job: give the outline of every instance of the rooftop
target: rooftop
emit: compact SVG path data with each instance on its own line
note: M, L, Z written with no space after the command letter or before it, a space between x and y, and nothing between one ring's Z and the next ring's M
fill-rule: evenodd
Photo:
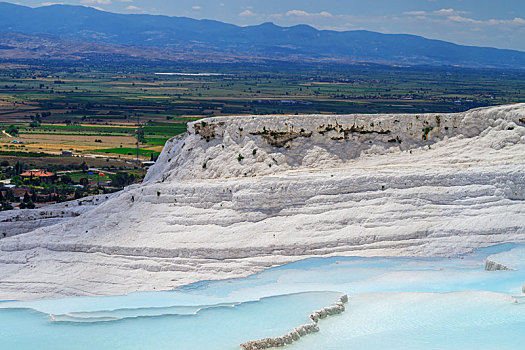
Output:
M20 174L20 176L25 177L47 177L54 176L55 174L51 172L49 172L45 170L31 170Z

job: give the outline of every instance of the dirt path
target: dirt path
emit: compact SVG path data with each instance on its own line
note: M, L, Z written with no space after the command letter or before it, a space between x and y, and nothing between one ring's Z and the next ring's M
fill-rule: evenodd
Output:
M8 137L11 138L15 138L13 136L9 134L4 130L2 130L2 133Z

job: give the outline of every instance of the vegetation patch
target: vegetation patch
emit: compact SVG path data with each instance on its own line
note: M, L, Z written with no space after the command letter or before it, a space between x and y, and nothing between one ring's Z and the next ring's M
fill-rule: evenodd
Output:
M57 155L45 153L43 152L32 152L12 151L6 151L0 150L0 155L5 156L27 157L58 157Z
M295 139L300 137L304 137L308 138L312 136L313 132L304 132L302 129L301 132L289 131L269 131L263 126L263 131L255 132L250 133L253 135L260 135L271 145L275 147L281 148L286 146L289 142Z
M95 151L98 153L114 154L129 155L137 155L137 149L135 148L128 148L122 147L124 148L116 148L100 149ZM139 149L139 155L149 155L153 154L154 158L160 155L160 152L144 149Z
M423 140L428 141L428 137L429 133L433 130L433 126L430 126L422 129L423 133L422 138Z
M200 135L202 139L204 139L208 142L212 140L217 136L216 133L216 127L219 126L223 126L225 122L221 122L217 124L213 123L209 123L202 121L199 123L195 123L194 126L195 134Z
M335 125L330 124L324 125L319 126L318 131L319 134L323 135L328 132L335 131L343 134L342 138L336 136L331 139L338 140L343 139L348 140L351 134L355 133L362 134L372 134L387 135L392 132L389 130L382 130L384 129L378 130L368 129L364 126L359 126L353 125L348 128L344 128L340 125L336 123ZM373 123L370 123L371 127L373 127Z

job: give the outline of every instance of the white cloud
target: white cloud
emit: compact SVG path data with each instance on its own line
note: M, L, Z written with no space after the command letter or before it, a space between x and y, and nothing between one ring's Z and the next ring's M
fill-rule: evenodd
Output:
M301 10L291 10L285 13L286 16L309 16L310 14L308 12Z
M310 17L331 17L334 16L330 13L326 11L322 11L318 13L311 13L301 10L291 10L287 12L284 14L287 16Z
M104 5L111 4L111 0L81 0L80 2L84 4L102 4Z
M196 11L201 10L201 6L192 6L193 11L194 10L198 10Z
M466 14L466 12L464 11L458 11L454 9L450 8L446 9L442 9L433 11L412 11L404 12L403 14L407 15L416 16L423 16L421 15L430 16L450 16L455 15Z
M248 9L244 11L240 13L239 12L239 16L247 17L252 16L257 16L257 14L252 11Z
M451 8L447 8L449 9L441 9L433 12L433 14L447 16L451 15L464 14L467 12L463 11L458 11Z
M448 19L454 22L465 23L469 23L481 25L509 25L518 26L525 25L525 20L517 17L513 19L498 19L480 20L459 16L449 16Z
M417 16L425 15L428 13L425 11L409 11L407 12L402 13L406 15Z
M520 26L525 25L525 20L521 18L517 17L513 19L496 19L480 20L464 16L462 16L468 12L462 11L458 11L449 7L448 9L442 9L434 11L411 11L402 13L405 15L412 16L417 19L422 20L430 20L436 22L448 22L468 24L494 26L498 25L509 26Z

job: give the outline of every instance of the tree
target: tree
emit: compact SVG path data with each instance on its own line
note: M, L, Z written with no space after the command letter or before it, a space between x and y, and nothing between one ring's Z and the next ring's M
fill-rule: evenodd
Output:
M82 198L82 194L79 190L78 188L76 189L75 190L74 195L74 199L78 199Z
M11 202L15 201L15 197L14 192L10 189L9 188L6 192L6 197L7 201L11 201Z
M2 203L1 201L0 211L12 210L13 208L13 207L9 202L5 201L3 201Z
M66 184L70 184L72 183L72 179L69 175L65 174L63 175L62 175L60 179L62 183Z
M19 175L23 172L24 164L18 161L17 161L14 167L14 175Z
M134 181L134 176L133 174L129 174L125 172L118 172L115 176L113 180L113 184L117 187L124 187L128 185Z
M13 136L18 136L18 128L17 126L12 124L13 125L9 125L6 130L7 133Z
M89 168L89 167L85 161L84 161L80 164L80 168L85 174Z
M136 132L137 137L139 142L143 144L145 144L147 143L144 130L142 127L139 127L137 131Z
M79 185L86 186L87 186L89 182L88 178L80 178L79 183L81 184Z

